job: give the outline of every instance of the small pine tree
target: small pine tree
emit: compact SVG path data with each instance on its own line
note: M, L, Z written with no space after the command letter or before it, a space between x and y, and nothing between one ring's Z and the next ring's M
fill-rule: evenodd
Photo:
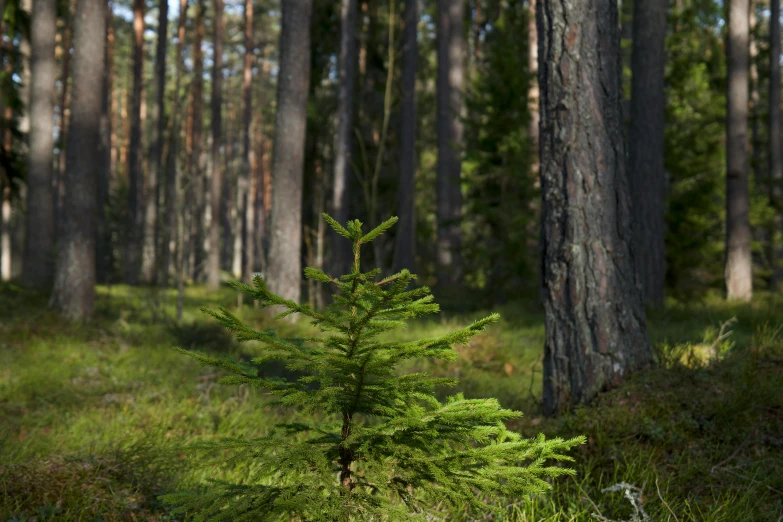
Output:
M298 314L309 318L325 335L311 338L279 338L270 330L256 331L223 307L219 312L203 309L234 333L239 341L260 341L265 347L262 355L252 360L253 365L178 349L203 363L232 373L220 381L225 384L246 384L273 395L276 405L296 410L299 421L276 425L267 436L250 440L242 438L194 444L191 448L235 452L233 459L251 461L258 475L243 485L212 480L203 490L164 495L163 500L200 520L256 521L261 520L343 521L374 520L432 520L434 505L483 511L497 509L499 499L539 493L551 487L547 479L575 472L549 463L553 461L572 461L565 453L584 439L525 439L507 430L503 423L521 414L501 408L496 399L466 399L459 394L442 403L433 395L437 386L456 384L456 379L432 378L422 373L401 374L395 370L402 361L418 358L456 359L453 346L465 343L499 318L495 313L447 336L407 342L392 340L380 335L405 326L407 320L440 311L427 287L408 289L415 276L406 270L379 280L380 270L360 271L360 248L390 228L398 220L393 217L365 235L360 221L350 221L345 228L325 214L329 225L354 244L352 272L337 279L313 267L305 270L306 277L336 287L333 304L321 312L271 294L262 278L256 276L252 286L237 282L231 284L264 306L283 309L277 318ZM271 360L279 360L303 376L292 381L258 376L258 365ZM317 412L322 420L314 421L307 415Z

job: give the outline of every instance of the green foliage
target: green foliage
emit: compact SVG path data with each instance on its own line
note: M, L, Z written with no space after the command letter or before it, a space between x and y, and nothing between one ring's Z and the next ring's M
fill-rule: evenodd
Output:
M308 278L335 287L334 303L321 312L270 293L263 278L255 277L252 286L237 281L231 284L266 308L276 309L278 319L297 314L307 317L322 336L282 338L270 330L254 330L228 309L204 310L235 334L237 341L256 341L265 345L262 354L250 363L180 349L204 365L228 372L222 384L245 384L271 395L273 406L291 409L297 414L293 420L276 425L267 436L252 439L236 438L196 443L190 448L231 455L230 462L251 463L253 471L243 484L213 480L205 489L166 495L164 501L178 506L178 511L195 513L197 521L215 518L234 520L427 520L436 505L463 506L480 511L497 509L498 499L542 492L550 488L549 479L575 472L555 464L572 460L565 452L584 441L583 437L569 439L522 438L504 425L521 414L501 407L496 399L466 399L460 393L442 402L435 398L436 387L456 384L456 379L431 377L425 373L398 373L399 363L415 359L457 359L454 346L464 344L499 318L495 313L456 331L441 336L410 341L384 340L380 335L405 327L408 320L440 311L427 287L408 289L415 276L406 270L380 280L380 270L361 272L360 249L394 226L395 217L364 234L361 222L352 220L344 227L328 216L324 218L338 234L352 241L354 260L351 272L338 278L309 267L305 272ZM260 374L259 364L278 360L300 375L290 380Z

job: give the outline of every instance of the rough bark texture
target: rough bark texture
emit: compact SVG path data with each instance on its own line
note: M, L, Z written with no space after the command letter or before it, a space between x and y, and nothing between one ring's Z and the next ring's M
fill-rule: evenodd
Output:
M780 74L780 63L778 59L771 59L770 63L769 104L770 111L768 123L769 151L769 172L773 189L770 195L771 201L778 214L779 229L783 229L783 202L780 198L781 190L781 181L783 181L783 160L781 156L781 127L780 94L781 85ZM780 0L770 0L770 56L779 57L781 52L780 7ZM774 239L771 238L770 259L773 270L771 285L771 290L776 290L783 279L783 269L780 265L781 252L780 245L774 244Z
M132 74L133 82L130 105L130 135L128 167L129 185L129 191L127 229L127 245L124 263L125 281L129 284L137 284L139 275L143 238L143 216L142 212L143 188L141 129L143 81L143 65L144 51L143 47L144 17L145 4L144 0L134 0L133 5L134 16L133 27L133 59Z
M393 264L394 271L397 272L405 268L415 272L416 221L415 216L416 131L417 118L416 109L416 78L418 62L417 28L418 16L418 0L405 0L403 18L404 26L402 38L402 89L400 111L400 165L397 212L399 219L396 232L396 240Z
M730 0L729 7L727 42L727 141L726 145L727 159L726 216L726 253L725 276L727 298L731 300L750 301L752 294L751 233L749 219L748 156L747 145L748 89L749 53L748 47L749 37L749 0Z
M629 131L628 172L631 188L634 234L634 250L638 280L646 303L656 306L663 305L665 280L665 177L664 152L665 106L664 77L667 4L658 0L635 0L633 23L631 117Z
M104 47L106 40L104 10L108 8L105 0L77 0L74 24L73 85L70 127L68 131L66 193L64 204L62 234L59 239L54 288L51 301L67 317L79 321L91 316L94 308L96 215L96 194L99 163L95 161L100 141L101 89L94 88L102 83L105 64Z
M179 166L180 134L176 129L180 129L180 98L181 82L184 66L182 59L185 41L185 33L187 18L188 0L180 0L175 61L176 70L174 96L172 106L173 130L169 138L169 146L168 157L165 162L166 166L165 205L166 222L163 228L162 247L162 259L159 280L159 284L166 286L171 273L172 255L179 246L179 239L173 239L180 231L180 227L184 226L178 218L179 214L179 208L177 204L177 194L179 183ZM182 259L177 253L177 273L179 277Z
M165 102L166 64L168 41L168 0L160 0L159 5L158 28L156 47L155 68L155 97L153 111L154 134L150 146L150 157L146 187L144 244L142 266L142 278L147 283L154 283L157 276L158 252L158 204L159 184L164 178L163 149L166 123Z
M52 181L54 140L53 131L54 104L56 71L55 50L56 22L56 0L34 0L31 22L31 62L29 159L27 185L27 218L25 254L23 268L23 282L34 287L44 287L51 283L53 270L55 226L54 215Z
M354 93L356 62L356 36L355 32L357 9L357 0L342 0L340 9L341 25L341 37L338 64L339 69L337 123L334 146L334 178L332 188L332 215L339 223L344 223L349 219L350 193L350 181L352 177L351 155L352 151ZM331 229L329 235L331 246L332 263L331 272L336 275L346 274L350 271L351 255L350 244Z
M282 5L282 22L280 40L279 76L277 90L277 107L272 172L271 245L269 259L268 282L270 290L287 299L299 302L301 295L302 200L304 153L307 118L306 109L310 78L310 23L312 12L312 0L286 0Z
M210 197L211 219L209 227L209 241L210 247L207 260L207 283L209 288L213 290L218 289L220 284L221 236L220 232L221 224L221 209L223 166L220 160L220 152L222 145L222 76L224 36L223 11L223 0L214 0L215 15L214 22L214 48L212 82L211 111L211 128L212 132Z
M112 165L112 126L111 122L112 94L113 34L111 30L111 22L113 14L110 9L106 9L106 41L104 57L104 68L103 72L100 129L100 161L97 196L96 273L97 283L104 283L108 282L108 273L111 255L111 234L108 224L107 206L109 202L110 183L113 172Z
M437 166L437 241L438 283L440 287L459 285L462 279L461 230L462 204L461 181L461 155L463 143L463 125L462 121L464 74L464 0L438 0L437 19L437 74L436 79L437 101L437 115L436 119L438 155Z
M539 0L537 17L539 36L539 76L541 91L541 172L543 203L543 224L546 330L544 365L544 405L546 413L551 414L571 404L588 401L600 391L616 385L631 371L648 366L653 358L646 331L645 311L634 281L633 259L631 253L631 216L629 186L626 180L622 114L621 64L616 1L612 0L582 1Z

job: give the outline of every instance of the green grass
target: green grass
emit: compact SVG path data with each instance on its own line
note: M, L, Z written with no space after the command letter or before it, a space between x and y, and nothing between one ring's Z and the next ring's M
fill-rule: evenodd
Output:
M173 293L123 287L99 288L98 317L87 326L65 323L46 308L46 298L6 284L0 292L0 521L174 520L156 498L163 492L195 486L211 476L242 480L252 463L209 469L198 456L185 456L179 447L186 442L224 436L258 436L290 413L267 407L262 397L246 388L216 386L218 375L168 348L174 345L247 357L259 347L237 344L197 309L199 305L235 307L236 295L227 290L215 295L196 287L187 291L183 324L173 322ZM513 427L528 435L588 435L588 443L575 452L577 477L556 482L550 495L507 501L508 521L565 521L628 520L635 510L622 492L601 492L620 481L638 487L643 508L655 521L779 521L783 515L783 302L763 295L750 306L730 306L714 298L702 303L674 304L650 316L650 331L660 363L656 369L632 377L620 388L557 419L544 419L539 412L544 315L534 305L501 306L502 322L460 350L460 359L454 363L427 362L414 368L460 377L460 387L469 397L496 396L504 406L522 410L526 416ZM436 320L417 322L403 334L411 338L448 331L481 314L440 315ZM722 323L737 316L730 338L713 346ZM261 325L267 320L248 305L239 312L249 323ZM450 520L483 520L482 514L463 512L443 513ZM289 333L308 328L284 323L275 326ZM266 368L268 372L282 374L285 368Z

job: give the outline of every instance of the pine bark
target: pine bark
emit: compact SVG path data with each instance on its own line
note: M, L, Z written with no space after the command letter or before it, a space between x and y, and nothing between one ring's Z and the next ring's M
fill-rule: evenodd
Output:
M617 385L629 372L648 366L652 361L652 352L646 331L645 310L634 280L634 269L631 245L631 200L626 176L623 132L620 43L617 4L614 0L591 2L563 2L555 0L539 0L537 23L539 34L539 74L541 98L541 172L543 203L544 299L546 314L546 333L544 363L544 407L547 414L558 412L569 405L588 401L601 391Z
M26 242L23 269L23 281L30 286L41 288L50 285L53 271L55 228L52 185L53 167L53 126L56 71L55 50L56 22L56 0L34 0L31 21L31 64L29 157L27 185L27 213Z
M57 165L54 184L54 196L55 232L57 235L59 226L64 193L64 182L66 162L66 155L67 131L69 119L69 102L70 68L72 41L72 23L71 4L69 0L66 7L66 14L63 21L62 40L62 51L61 88L59 101L58 140L59 149L57 159Z
M415 192L417 115L416 108L416 78L418 63L417 29L418 17L418 0L405 0L403 16L404 27L402 37L402 98L400 108L400 167L398 197L398 212L399 221L397 225L393 265L395 273L405 268L414 272L416 268L415 257L416 235Z
M781 183L783 179L783 159L781 155L781 130L780 91L781 87L780 64L779 59L770 59L769 97L769 108L770 112L768 123L769 149L769 171L772 188L770 195L772 205L777 213L776 220L779 224L777 228L783 231L783 201L781 201ZM781 53L780 0L770 0L770 57L779 57ZM783 252L780 245L774 243L774 232L771 236L770 260L772 268L771 289L776 290L783 279L783 267L779 266Z
M752 295L751 233L749 219L748 155L747 146L748 117L749 31L749 0L730 0L729 5L727 40L727 135L726 139L727 169L726 204L726 253L725 274L726 292L728 300L749 301Z
M168 40L168 0L160 0L159 9L155 64L155 97L153 111L154 133L150 147L149 171L145 204L145 228L142 270L143 280L147 283L155 283L158 272L159 235L158 228L158 204L159 184L164 178L163 152L166 122L165 103L166 67Z
M212 133L210 199L211 219L209 227L209 241L210 247L207 260L207 284L210 289L216 290L220 287L221 237L221 210L223 166L220 160L220 153L223 138L222 133L222 77L224 37L223 12L223 0L214 0L215 17L214 22L214 48L212 82L211 111L211 129Z
M634 250L638 280L646 303L655 306L663 306L665 279L665 175L664 152L665 110L664 75L667 4L658 0L635 0L633 19L631 112L629 135L629 178L631 187L634 233Z
M188 170L189 182L197 187L205 184L206 171L203 158L203 103L204 93L203 70L203 52L202 45L205 35L205 0L198 0L198 9L196 23L196 31L193 54L194 58L192 96L192 124L190 131L189 157L190 161ZM193 252L193 276L195 280L203 271L205 208L204 191L197 188L194 191L194 208L191 220L192 230L191 248Z
M463 272L461 249L462 238L461 233L462 202L461 181L461 151L463 144L463 125L462 121L464 76L464 58L465 52L463 28L464 16L464 0L438 0L437 19L437 73L436 77L437 107L436 123L438 156L437 163L437 242L438 286L455 286L461 283Z
M133 5L134 20L133 25L133 45L132 90L130 104L130 138L128 160L129 191L127 229L127 245L125 259L125 282L129 284L137 284L139 276L142 250L144 236L143 231L144 221L142 211L143 194L142 151L141 135L142 129L142 111L144 43L143 39L145 0L134 0Z
M288 0L282 4L282 22L280 40L279 76L277 89L276 134L273 149L272 181L271 244L269 259L268 282L270 290L287 299L299 302L301 297L302 198L303 184L304 153L307 119L307 103L310 79L310 22L312 14L312 0Z
M350 195L350 181L352 177L352 167L351 163L352 149L354 93L356 62L356 32L357 0L342 0L340 9L341 35L338 63L338 92L337 125L334 146L334 178L332 188L332 215L339 223L344 223L349 219ZM340 275L350 272L351 255L350 245L335 232L331 231L329 235L331 244L332 264L331 270L333 274Z
M91 317L94 310L96 214L96 196L99 165L94 159L99 151L100 135L101 90L94 87L102 83L105 64L104 51L106 39L104 10L109 9L105 0L77 0L74 25L73 88L68 138L65 186L66 197L64 202L62 234L59 239L54 288L51 301L67 318L81 320Z

